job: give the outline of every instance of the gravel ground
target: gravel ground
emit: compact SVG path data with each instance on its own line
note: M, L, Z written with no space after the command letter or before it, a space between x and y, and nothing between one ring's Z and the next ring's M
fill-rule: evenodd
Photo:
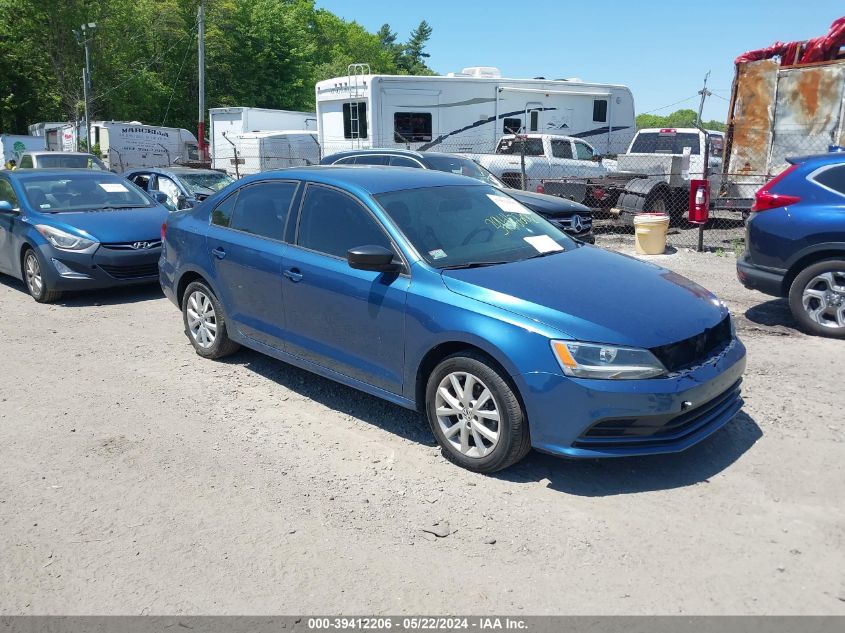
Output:
M301 613L726 614L845 614L845 418L845 343L798 334L783 302L741 288L735 280L732 257L681 252L652 259L718 292L729 303L749 352L744 412L712 438L680 455L605 461L567 461L537 454L497 476L485 477L460 470L442 459L424 422L418 415L246 350L221 363L198 358L183 335L179 312L154 288L78 295L52 307L29 300L20 283L0 280L0 355L5 358L0 403L0 614L290 614Z

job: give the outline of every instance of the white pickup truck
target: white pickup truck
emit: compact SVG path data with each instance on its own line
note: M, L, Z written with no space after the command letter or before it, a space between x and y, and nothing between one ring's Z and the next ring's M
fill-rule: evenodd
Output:
M573 137L543 134L526 134L522 135L505 135L499 141L493 154L466 154L471 158L513 188L542 192L546 181L567 178L598 178L607 174L608 170L601 162L593 147L582 140ZM584 198L584 187L577 185L560 188L554 193L579 200ZM525 177L523 178L523 159Z

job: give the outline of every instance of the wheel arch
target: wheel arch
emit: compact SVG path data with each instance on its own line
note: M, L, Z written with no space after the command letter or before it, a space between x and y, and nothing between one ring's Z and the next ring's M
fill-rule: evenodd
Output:
M832 243L824 243L815 245L797 255L794 260L788 267L783 279L781 290L781 296L787 297L793 282L800 272L809 266L824 260L833 259L845 259L845 243L834 242Z
M179 308L183 309L183 303L184 295L188 285L195 281L199 281L205 284L214 294L218 301L222 303L222 299L214 286L210 281L208 275L197 269L192 268L182 272L176 285L176 297Z

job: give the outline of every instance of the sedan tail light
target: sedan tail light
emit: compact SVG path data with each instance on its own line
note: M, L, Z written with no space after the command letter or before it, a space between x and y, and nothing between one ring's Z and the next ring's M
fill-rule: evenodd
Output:
M774 209L797 203L800 201L800 197L792 195L783 194L779 194L771 192L771 188L800 166L795 164L786 169L773 179L757 192L751 210L756 212Z
M166 222L165 222L161 224L160 235L161 239L163 242L166 236L167 224Z

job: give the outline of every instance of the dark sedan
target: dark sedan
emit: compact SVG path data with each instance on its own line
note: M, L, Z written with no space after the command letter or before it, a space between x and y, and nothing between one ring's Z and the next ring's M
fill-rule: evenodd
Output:
M510 187L487 170L468 158L446 153L430 152L390 149L363 149L340 152L323 158L321 164L342 164L394 166L428 169L463 175L482 181L506 192L521 203L576 239L589 243L595 243L595 238L592 231L592 211L585 205L560 197L519 190Z

